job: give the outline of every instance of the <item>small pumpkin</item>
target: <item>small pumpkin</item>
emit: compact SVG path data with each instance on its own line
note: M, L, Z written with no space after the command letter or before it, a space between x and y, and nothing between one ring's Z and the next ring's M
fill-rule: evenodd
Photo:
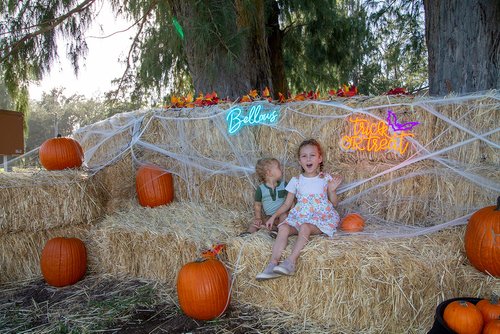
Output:
M489 322L500 318L500 306L499 299L497 295L493 294L491 298L491 300L485 299L480 300L475 306L479 309L483 316L484 323L486 324Z
M491 206L483 208L474 213L469 220L466 230L464 240L466 255L472 265L479 270L500 278L500 197L498 197L496 206Z
M482 334L500 334L500 318L498 318L498 319L490 321L484 326Z
M365 224L365 219L360 215L356 213L350 213L345 216L342 220L340 226L341 230L342 230L346 232L358 232L363 231Z
M138 170L136 174L136 191L140 205L146 207L154 207L167 204L173 201L174 197L173 175L156 166L152 165L143 165Z
M483 326L483 318L481 313L474 304L463 300L456 300L447 305L444 310L443 319L448 327L459 334L480 334Z
M71 138L63 137L59 134L56 138L52 138L45 141L39 148L39 159L42 166L48 170L61 170L69 168L78 168L82 165L84 156L83 149L77 141Z
M85 274L87 266L87 254L84 242L77 238L70 238L58 237L49 240L46 244L42 251L40 263L43 277L48 284L57 287L61 287L73 284L79 281Z
M178 274L177 283L177 293L180 307L185 314L194 319L199 320L211 320L216 318L223 314L229 305L230 297L230 276L224 264L214 257L205 257L192 262L188 263L182 267Z

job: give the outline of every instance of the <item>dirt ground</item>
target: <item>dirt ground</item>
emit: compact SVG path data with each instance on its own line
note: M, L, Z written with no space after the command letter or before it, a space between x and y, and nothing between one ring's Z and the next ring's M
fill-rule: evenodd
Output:
M184 315L177 304L174 291L156 282L87 275L83 280L71 286L60 288L55 288L48 285L41 278L37 280L0 285L0 333L212 333L332 333L330 329L295 323L291 314L269 311L264 312L248 305L238 305L232 302L227 311L220 318L210 321L196 321Z

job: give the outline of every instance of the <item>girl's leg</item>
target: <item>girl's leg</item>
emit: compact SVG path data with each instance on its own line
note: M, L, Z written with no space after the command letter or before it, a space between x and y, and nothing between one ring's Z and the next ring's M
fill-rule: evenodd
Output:
M309 240L310 235L314 235L323 233L317 226L307 223L300 226L297 239L294 245L291 253L288 259L293 265L295 265L301 251Z
M281 257L283 251L286 247L289 234L290 235L297 234L297 230L293 227L292 227L287 224L281 224L278 228L278 233L272 249L271 263L278 264Z

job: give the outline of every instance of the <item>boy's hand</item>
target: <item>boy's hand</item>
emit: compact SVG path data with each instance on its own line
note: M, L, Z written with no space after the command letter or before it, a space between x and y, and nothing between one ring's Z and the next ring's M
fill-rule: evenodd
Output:
M328 188L331 190L336 190L339 185L341 184L343 179L342 176L338 175L334 175L333 177L332 175L332 179L328 184Z
M260 219L255 218L257 219L254 219L254 221L253 225L258 229L260 229L262 225L262 219L258 218Z

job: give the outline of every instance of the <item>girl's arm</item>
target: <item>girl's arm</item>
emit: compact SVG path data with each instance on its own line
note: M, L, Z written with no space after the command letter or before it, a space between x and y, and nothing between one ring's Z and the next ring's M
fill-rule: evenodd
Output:
M338 200L336 192L337 187L341 184L342 180L342 177L338 175L334 175L336 176L333 176L331 181L328 184L328 188L327 192L328 198L335 208L338 204Z
M295 198L295 194L288 192L287 196L284 203L280 206L276 212L270 217L266 223L266 228L271 229L275 219L281 215L282 214L288 211L292 206L294 202Z

